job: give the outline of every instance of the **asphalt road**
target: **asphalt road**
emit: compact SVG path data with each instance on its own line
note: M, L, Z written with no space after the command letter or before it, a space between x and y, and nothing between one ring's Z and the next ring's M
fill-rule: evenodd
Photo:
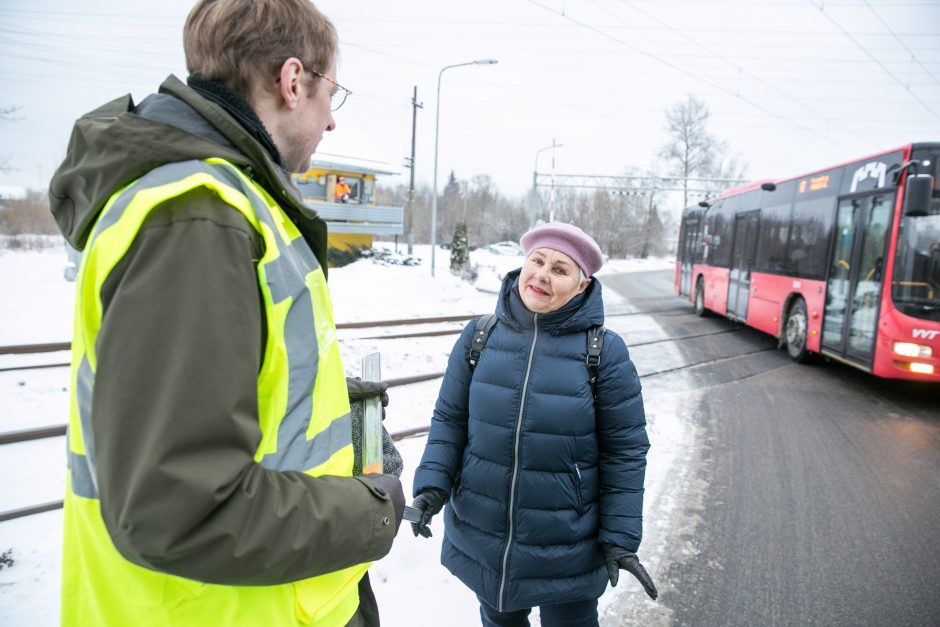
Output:
M653 312L662 330L629 330L629 316L608 318L608 325L623 333L643 378L659 385L682 382L696 402L689 420L702 432L692 461L697 482L677 489L681 516L689 522L674 539L675 552L656 575L661 595L649 623L688 625L940 625L940 386L880 380L836 363L793 364L772 338L718 317L700 319L691 314L691 305L672 294L672 271L605 277L604 288L619 291L633 309ZM664 365L661 358L664 336L675 338L680 358ZM624 615L623 625L635 623L636 615Z

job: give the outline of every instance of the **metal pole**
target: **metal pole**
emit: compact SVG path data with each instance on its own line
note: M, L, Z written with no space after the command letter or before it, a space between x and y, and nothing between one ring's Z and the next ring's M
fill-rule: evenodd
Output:
M551 190L549 206L550 210L550 222L553 214L554 188L554 170L555 166L554 159L554 149L562 147L564 145L555 143L555 139L554 137L552 145L538 149L535 154L535 158L533 176L533 193L537 194L538 166L538 159L540 154L547 150L553 150L552 159L552 190ZM539 203L541 206L541 200L539 197Z
M415 160L416 138L416 114L418 108L423 108L423 104L417 103L417 88L415 85L412 102L413 108L413 122L410 165L410 183L408 201L408 224L407 249L409 255L413 254L413 208L415 185Z
M555 139L553 136L552 153L551 179L549 206L549 222L554 222L555 192L554 180L555 166L555 150L556 146Z
M494 64L498 62L494 59L482 59L468 62L445 66L440 70L437 83L437 89L435 125L434 159L432 193L432 212L430 229L431 241L431 276L435 277L436 222L437 220L437 191L438 167L439 123L441 80L444 71L452 68L470 65L475 65Z

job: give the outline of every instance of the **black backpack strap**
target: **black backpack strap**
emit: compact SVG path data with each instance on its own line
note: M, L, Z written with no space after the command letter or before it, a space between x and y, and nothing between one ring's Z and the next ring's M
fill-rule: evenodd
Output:
M478 319L475 330L472 337L470 350L468 358L469 364L472 371L480 360L481 353L498 319L495 313L485 315Z
M590 377L590 383L592 390L592 396L596 397L596 384L599 368L605 330L604 326L596 326L587 330L587 351L586 362Z

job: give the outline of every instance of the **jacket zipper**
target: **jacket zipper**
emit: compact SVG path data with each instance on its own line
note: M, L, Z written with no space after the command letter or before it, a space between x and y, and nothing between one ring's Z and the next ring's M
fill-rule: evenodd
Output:
M514 512L515 490L518 472L520 438L522 421L526 398L527 389L538 333L538 315L537 312L534 316L534 335L530 349L526 371L523 383L521 399L517 420L514 443L514 450L513 467L510 486L510 498L508 512L508 530L507 541L502 558L502 575L500 584L497 610L504 612L505 596L505 590L508 573L507 567L509 554L513 538L514 528Z

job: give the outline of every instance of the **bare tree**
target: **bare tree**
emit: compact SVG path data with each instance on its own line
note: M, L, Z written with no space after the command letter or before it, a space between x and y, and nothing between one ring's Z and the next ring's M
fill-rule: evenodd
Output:
M666 122L665 127L671 140L661 149L659 156L668 162L669 169L674 175L683 179L683 206L689 206L689 177L725 178L741 178L747 166L736 157L729 155L727 142L720 140L709 131L707 127L710 116L709 110L704 102L689 94L685 100L676 103L666 110ZM709 189L716 186L705 184Z

